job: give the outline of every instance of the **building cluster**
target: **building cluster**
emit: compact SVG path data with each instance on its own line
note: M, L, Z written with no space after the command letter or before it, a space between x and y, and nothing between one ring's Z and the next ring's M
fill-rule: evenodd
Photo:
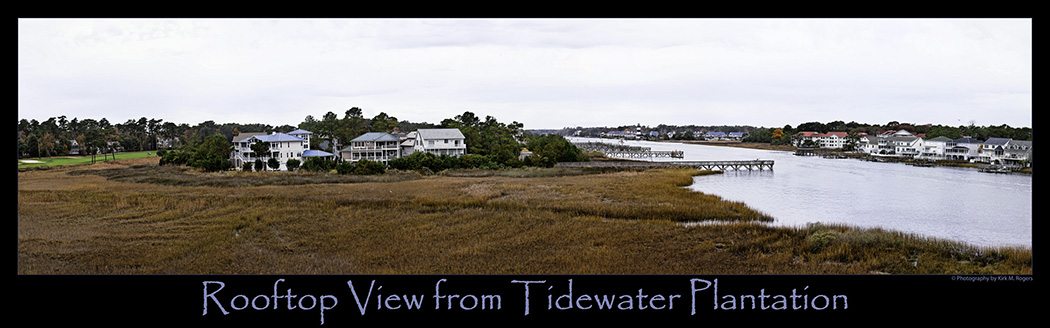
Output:
M312 132L300 129L286 133L241 133L233 138L230 160L234 167L240 168L246 163L254 163L256 159L266 160L273 158L280 162L280 170L287 170L287 161L293 159L301 161L311 157L321 157L353 162L364 160L377 161L386 164L392 159L407 156L415 152L427 152L438 155L460 156L466 154L465 136L457 129L421 129L407 133L369 132L350 140L348 144L334 153L310 149L310 140L313 136ZM260 156L252 151L252 145L260 142L269 142L270 153Z
M982 141L969 136L953 139L941 136L929 139L923 134L915 134L905 130L894 130L879 133L874 136L862 133L853 138L849 137L846 132L830 132L826 133L808 132L800 132L794 135L793 141L795 146L809 146L823 148L840 149L852 144L853 151L873 155L903 157L927 160L954 160L1024 166L1029 166L1032 161L1032 141L1015 140L1008 138L991 138Z
M634 132L629 129L619 130L613 130L601 133L598 137L607 138L630 139L653 139L660 138L662 134L673 140L679 133L673 130L662 133L656 130L652 130L647 133L643 132L642 128L638 127ZM692 138L699 140L709 140L713 141L718 140L741 140L747 136L747 132L729 132L711 131L707 132L703 131L686 132L687 133L692 133Z

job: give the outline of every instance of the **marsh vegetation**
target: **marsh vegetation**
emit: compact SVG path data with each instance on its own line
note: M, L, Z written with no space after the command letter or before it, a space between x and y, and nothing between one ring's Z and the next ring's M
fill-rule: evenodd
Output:
M1031 274L1031 249L986 249L888 231L817 225L798 228L771 227L761 222L774 219L741 203L687 190L695 175L714 173L683 169L635 170L535 168L500 170L453 170L431 175L394 171L367 176L298 172L203 172L182 167L159 166L155 157L18 173L18 273L23 274L603 274L947 274Z

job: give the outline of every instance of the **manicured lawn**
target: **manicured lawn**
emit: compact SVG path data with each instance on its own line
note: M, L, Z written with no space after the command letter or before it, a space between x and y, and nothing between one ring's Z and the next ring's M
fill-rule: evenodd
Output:
M85 164L92 163L92 156L56 156L48 158L27 158L18 160L18 167L22 168L46 166ZM157 156L156 151L133 152L117 153L116 160L152 157ZM95 155L95 162L103 161L104 157L100 155ZM107 155L108 160L113 160L113 155Z

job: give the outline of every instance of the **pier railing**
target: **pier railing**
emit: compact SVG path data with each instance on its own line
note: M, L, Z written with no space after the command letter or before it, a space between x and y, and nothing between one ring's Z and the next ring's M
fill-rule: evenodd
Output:
M678 161L656 162L630 161L603 161L581 162L558 162L557 167L637 167L650 168L673 167L688 167L696 169L725 171L730 170L773 170L774 160L744 160L742 161Z

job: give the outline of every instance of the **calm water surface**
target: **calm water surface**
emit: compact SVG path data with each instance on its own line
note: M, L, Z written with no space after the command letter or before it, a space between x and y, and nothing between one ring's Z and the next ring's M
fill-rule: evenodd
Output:
M650 147L654 150L684 150L684 158L674 160L775 160L774 171L727 171L723 174L696 177L691 189L744 203L775 218L775 225L802 226L813 222L846 224L862 227L878 227L937 238L962 241L979 246L1032 246L1032 176L1023 174L998 174L982 173L973 168L915 167L899 163L880 163L846 159L795 156L789 152L659 142L627 141L630 145ZM573 141L594 141L613 142L608 139L590 139L572 138ZM654 159L658 161L667 161L672 159Z

